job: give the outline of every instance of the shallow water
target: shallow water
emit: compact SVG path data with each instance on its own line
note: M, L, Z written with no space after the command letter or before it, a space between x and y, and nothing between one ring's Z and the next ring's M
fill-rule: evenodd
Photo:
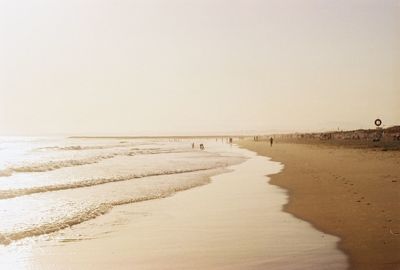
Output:
M347 269L347 257L336 246L338 238L317 231L309 224L283 212L282 207L287 201L286 191L268 184L265 175L276 173L282 169L282 165L220 141L211 140L204 142L207 150L203 151L191 148L192 141L146 140L115 140L41 139L37 141L18 142L26 152L17 151L11 163L5 158L0 163L4 170L18 167L30 168L39 167L48 169L38 172L22 172L15 170L8 176L0 176L0 230L2 237L0 248L0 269L107 269L114 267L123 269L169 269L330 269ZM89 164L78 164L56 168L49 166L49 162L97 157L110 154L115 155ZM135 154L126 153L140 150Z
M1 148L0 155L0 216L2 221L0 225L0 244L8 244L21 239L55 232L105 214L114 206L165 197L179 191L205 184L209 181L209 176L219 173L228 166L243 161L243 157L233 151L230 145L208 141L209 150L203 151L192 149L190 141L148 140L130 139L126 140L114 139L76 139L34 138L8 138L0 141Z

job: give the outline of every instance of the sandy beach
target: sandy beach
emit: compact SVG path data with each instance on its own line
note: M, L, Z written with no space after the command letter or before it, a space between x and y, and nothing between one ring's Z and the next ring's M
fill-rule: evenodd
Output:
M116 1L76 0L0 1L0 270L288 270L400 270L400 0L253 0L120 0Z
M283 172L272 176L271 183L288 190L289 201L284 207L285 211L311 223L319 230L340 237L339 248L349 255L350 269L377 270L382 269L389 270L400 269L400 159L400 151L382 151L374 149L356 149L314 144L282 143L275 143L272 148L267 142L259 142L240 140L239 145L246 148L285 164Z

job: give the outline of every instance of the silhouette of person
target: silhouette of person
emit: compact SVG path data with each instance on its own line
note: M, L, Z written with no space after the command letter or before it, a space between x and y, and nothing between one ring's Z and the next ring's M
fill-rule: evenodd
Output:
M273 142L273 138L271 136L269 142L270 140L270 145L272 148Z

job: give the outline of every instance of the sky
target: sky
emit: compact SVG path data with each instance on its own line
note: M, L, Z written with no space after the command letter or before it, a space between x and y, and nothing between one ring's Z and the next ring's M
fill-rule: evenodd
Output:
M385 127L400 124L400 0L292 0L58 0L0 0L0 135L181 135L225 133L316 131L364 128L373 128L375 118L381 118Z

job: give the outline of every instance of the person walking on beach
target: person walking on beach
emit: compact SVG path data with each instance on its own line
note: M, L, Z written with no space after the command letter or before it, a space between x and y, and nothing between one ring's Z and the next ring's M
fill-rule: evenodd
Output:
M270 145L272 148L273 142L273 138L271 136L269 140L270 141Z

